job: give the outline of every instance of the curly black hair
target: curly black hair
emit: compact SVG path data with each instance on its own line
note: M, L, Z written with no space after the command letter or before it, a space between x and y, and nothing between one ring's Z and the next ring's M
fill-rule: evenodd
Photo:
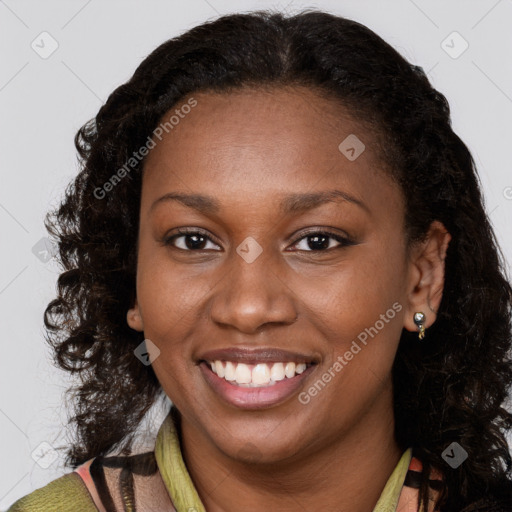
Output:
M447 99L432 87L422 69L407 62L397 51L362 24L317 10L307 10L293 16L267 11L228 15L196 27L156 48L137 68L132 78L113 92L94 118L85 124L74 137L82 170L70 185L60 206L46 217L46 227L58 243L63 270L58 279L58 295L45 310L47 337L59 367L79 377L79 385L70 389L76 406L72 419L76 440L67 453L66 464L74 468L88 459L118 449L127 454L143 417L163 392L151 366L144 366L132 353L145 337L127 326L126 313L134 304L140 198L144 158L133 158L172 107L196 91L229 92L243 87L306 86L339 102L380 137L379 152L389 175L400 184L406 201L406 233L408 244L423 240L432 221L441 221L452 236L445 262L445 287L436 322L428 331L428 342L418 343L416 334L403 330L393 369L396 438L400 448L413 447L413 454L423 462L419 500L426 503L432 469L442 472L445 481L437 504L451 512L497 491L510 481L512 461L505 434L512 426L512 415L504 406L512 379L511 345L512 289L505 274L504 260L487 217L474 162L469 150L452 129ZM467 451L468 459L456 469L449 468L441 454L454 441Z

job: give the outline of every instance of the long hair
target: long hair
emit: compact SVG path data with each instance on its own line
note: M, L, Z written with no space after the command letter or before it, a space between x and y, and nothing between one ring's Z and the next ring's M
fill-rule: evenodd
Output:
M438 505L452 511L481 497L511 478L511 459L505 435L512 425L512 416L503 406L512 377L510 357L512 291L504 273L504 263L486 214L473 159L468 149L452 129L447 99L432 87L422 69L412 65L367 27L342 17L310 10L292 16L263 11L246 14L228 15L196 27L156 48L137 68L132 78L113 92L94 118L85 124L75 137L82 171L68 187L60 207L46 218L47 229L58 241L63 271L58 279L58 295L45 310L47 337L60 367L78 376L81 384L69 391L75 399L73 422L77 439L68 450L66 464L74 467L88 459L116 449L128 452L141 420L162 391L151 365L145 366L132 354L144 337L127 326L126 313L135 299L136 255L143 159L132 161L133 154L141 148L169 110L195 91L225 92L246 87L304 85L340 103L380 137L379 153L389 175L400 184L406 203L406 234L408 244L423 239L432 221L441 220L452 236L445 263L445 286L437 320L428 331L428 340L419 345L415 334L403 330L393 369L396 440L402 448L410 446L423 463L420 499L426 502L432 468L442 471L445 483ZM454 441L468 453L468 459L455 470L448 467L441 454Z

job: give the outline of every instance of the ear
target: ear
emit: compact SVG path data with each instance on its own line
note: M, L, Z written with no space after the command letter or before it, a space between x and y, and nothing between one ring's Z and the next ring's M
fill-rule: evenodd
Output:
M128 310L127 315L127 322L130 327L135 330L141 332L144 330L142 318L137 300L136 298L134 307Z
M439 306L441 302L445 278L445 268L444 261L451 236L441 222L435 220L430 226L425 240L414 246L411 250L409 265L409 274L407 288L407 303L405 309L404 327L411 332L418 332L418 328L413 320L414 313L423 312L426 318L424 326L428 328L435 322Z

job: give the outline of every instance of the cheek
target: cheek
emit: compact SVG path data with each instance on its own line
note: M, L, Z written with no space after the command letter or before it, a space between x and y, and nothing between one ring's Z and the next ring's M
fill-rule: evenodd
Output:
M357 334L354 330L372 325L397 301L401 303L404 299L405 268L403 260L398 253L393 256L375 248L362 248L349 259L335 267L308 277L303 275L296 279L294 290L301 290L300 294L310 310L316 311L314 317L318 318L324 326L332 326L332 336L347 339L346 334Z
M158 251L147 251L154 255L140 253L137 280L137 295L144 326L144 336L152 341L160 350L159 356L152 362L153 369L166 394L178 405L184 397L193 400L190 395L193 388L189 379L193 372L193 362L191 341L198 325L198 313L201 301L208 293L210 288L205 280L198 279L192 280L167 260L155 255Z
M314 280L315 284L304 290L303 297L307 297L307 306L312 313L310 318L328 343L330 366L341 358L338 374L343 376L337 381L351 389L364 389L368 378L384 382L388 379L402 330L405 298L404 285L406 273L405 261L399 250L393 253L386 252L384 245L380 250L374 245L372 250L366 249L337 271Z
M139 261L137 273L137 296L144 324L145 332L148 338L154 337L172 343L172 340L186 337L187 332L197 321L198 308L203 300L211 293L212 283L206 277L206 273L196 269L194 275L184 271L184 267L174 264L171 259L166 257L165 252L159 248L151 250L142 250L139 254Z

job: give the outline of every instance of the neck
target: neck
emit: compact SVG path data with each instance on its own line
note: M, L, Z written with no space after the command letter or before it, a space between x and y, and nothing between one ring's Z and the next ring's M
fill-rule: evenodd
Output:
M376 405L347 433L327 442L320 448L302 458L270 464L260 463L247 464L232 459L220 451L198 429L182 419L182 451L188 470L205 507L208 512L227 512L271 510L279 510L284 512L300 510L336 510L340 512L367 512L373 509L390 475L400 459L402 452L394 440L394 423L392 413L392 398L388 397L389 401L381 402L381 406Z

